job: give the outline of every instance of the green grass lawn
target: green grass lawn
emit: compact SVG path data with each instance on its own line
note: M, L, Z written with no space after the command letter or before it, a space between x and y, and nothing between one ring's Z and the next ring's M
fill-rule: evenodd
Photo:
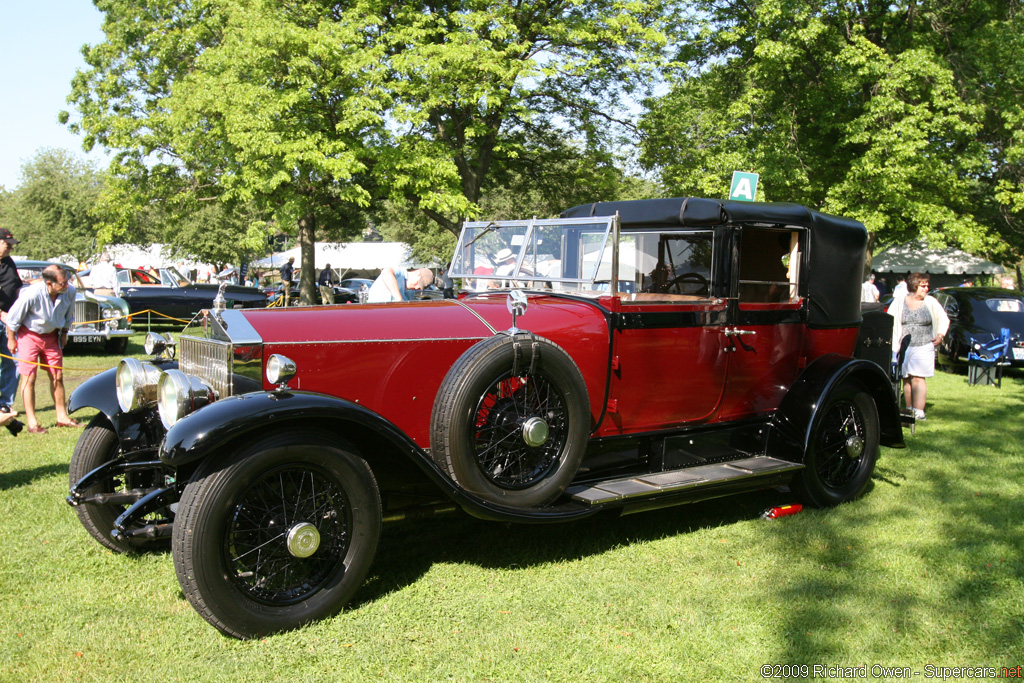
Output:
M771 521L758 518L765 507L794 502L788 493L773 491L624 517L604 517L563 526L508 526L462 517L386 526L374 569L349 609L336 617L290 633L246 643L225 638L194 613L181 594L168 551L119 557L92 541L65 502L68 462L79 431L52 428L47 435L0 436L0 682L12 681L634 681L759 680L762 664L865 666L868 680L873 665L909 666L924 678L928 665L1014 667L1024 664L1024 378L1005 378L1002 388L967 386L965 376L940 374L929 382L928 421L907 437L908 449L884 449L869 493L854 503ZM117 359L74 355L67 359L69 388ZM43 379L38 388L43 426L53 426L54 416ZM129 351L142 354L137 335Z

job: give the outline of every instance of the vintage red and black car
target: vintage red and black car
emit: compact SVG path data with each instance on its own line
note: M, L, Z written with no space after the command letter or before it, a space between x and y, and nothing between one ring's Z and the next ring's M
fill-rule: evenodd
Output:
M357 591L374 558L382 522L456 508L483 519L507 522L565 522L612 510L626 514L787 483L810 505L829 506L856 498L868 487L880 446L903 447L902 428L889 375L878 363L855 357L861 315L859 297L867 233L861 224L788 204L735 203L693 198L601 203L576 207L557 219L466 223L448 274L463 285L456 298L399 303L256 310L211 310L178 340L176 359L126 360L76 389L70 409L98 408L71 457L69 501L94 539L118 552L168 537L183 594L205 619L226 634L246 638L290 628L337 613Z

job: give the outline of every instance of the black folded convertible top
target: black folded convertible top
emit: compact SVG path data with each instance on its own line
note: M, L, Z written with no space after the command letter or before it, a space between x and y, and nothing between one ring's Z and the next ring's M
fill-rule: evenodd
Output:
M808 251L808 324L820 326L843 326L860 324L860 298L867 239L867 230L859 221L827 215L797 204L723 201L703 198L670 198L596 203L577 206L562 212L562 218L619 215L624 230L646 227L703 227L749 224L808 227L810 234L810 243Z

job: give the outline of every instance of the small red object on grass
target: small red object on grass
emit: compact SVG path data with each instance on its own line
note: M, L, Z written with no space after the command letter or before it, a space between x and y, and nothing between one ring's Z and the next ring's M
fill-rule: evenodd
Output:
M774 519L795 514L802 510L802 504L793 504L769 508L760 516L764 519Z

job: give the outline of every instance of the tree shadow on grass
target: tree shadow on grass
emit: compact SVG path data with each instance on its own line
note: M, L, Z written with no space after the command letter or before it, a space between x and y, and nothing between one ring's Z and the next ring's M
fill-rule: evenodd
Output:
M1020 422L1021 400L1008 395L998 404L979 407L965 401L940 422L923 424L908 450L891 455L876 482L900 486L899 494L881 507L857 510L856 521L841 508L834 514L818 516L815 525L787 525L770 539L773 554L800 547L800 560L792 562L788 575L763 596L766 608L780 607L779 640L766 653L768 661L801 663L819 661L853 664L872 661L891 653L921 652L922 661L901 662L919 670L938 652L964 652L965 656L983 654L996 658L1018 652L1024 627L1012 606L1020 604L1024 579L1024 529L1018 521L1024 517L1024 500L1000 493L1003 488L1013 491L1024 475L1016 444L1024 443L1024 422ZM905 529L901 536L886 531ZM923 653L922 643L933 649Z

